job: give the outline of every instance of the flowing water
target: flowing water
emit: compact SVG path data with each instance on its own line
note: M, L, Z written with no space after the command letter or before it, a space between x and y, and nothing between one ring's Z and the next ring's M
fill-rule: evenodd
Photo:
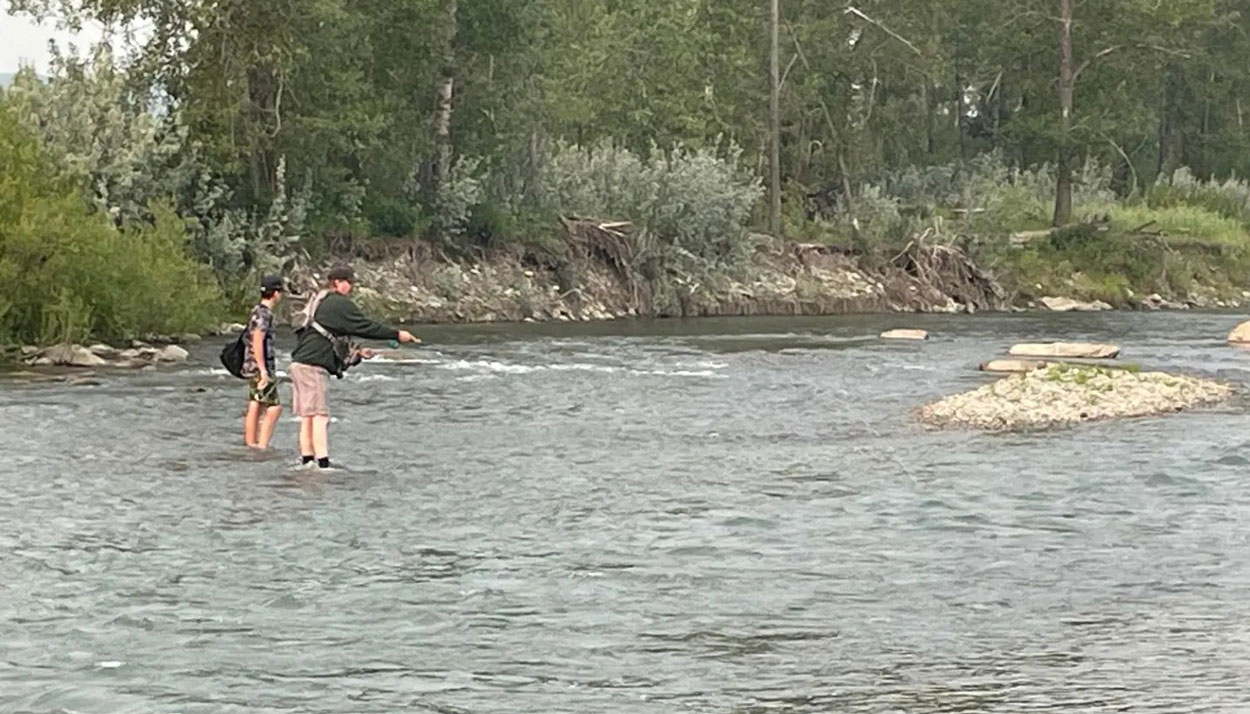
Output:
M295 469L294 425L284 416L272 456L252 456L239 446L244 388L213 365L215 344L201 346L186 369L104 375L99 386L4 384L0 394L0 711L37 713L420 712L811 712L1238 711L1250 697L1250 439L1245 405L1021 436L927 431L908 421L909 408L986 381L973 367L1016 341L1044 338L1115 340L1129 361L1250 383L1250 355L1222 343L1238 315L1118 314L1095 315L713 320L692 322L429 329L407 359L368 363L332 386L332 454L343 467L325 473ZM885 343L873 336L904 324L933 330L927 343Z

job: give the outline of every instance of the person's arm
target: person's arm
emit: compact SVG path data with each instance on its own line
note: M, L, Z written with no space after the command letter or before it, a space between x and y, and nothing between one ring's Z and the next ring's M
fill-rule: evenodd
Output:
M263 388L271 379L271 375L268 374L268 369L265 357L264 344L266 330L262 326L257 325L252 328L250 335L251 341L251 351L261 379L260 386Z
M365 339L382 340L400 340L400 330L374 321L366 317L352 301L345 301L347 305L342 316L341 330L349 335Z

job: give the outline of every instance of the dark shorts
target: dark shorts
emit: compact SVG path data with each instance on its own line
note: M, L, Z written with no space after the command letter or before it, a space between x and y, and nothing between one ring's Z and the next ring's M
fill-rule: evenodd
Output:
M251 378L248 391L249 401L257 402L267 407L271 407L280 406L280 400L276 381L271 378L269 384L263 389L258 389L259 376Z

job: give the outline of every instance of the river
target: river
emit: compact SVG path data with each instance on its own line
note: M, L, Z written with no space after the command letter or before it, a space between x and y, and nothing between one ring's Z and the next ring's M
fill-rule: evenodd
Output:
M99 386L4 385L0 400L0 711L30 713L485 712L807 712L1238 711L1250 686L1250 437L1244 405L1023 436L926 431L907 420L909 408L985 382L974 365L1025 339L1095 339L1120 343L1124 361L1250 382L1250 355L1223 344L1236 314L914 316L428 328L405 359L365 364L332 387L332 454L344 468L324 473L295 470L295 426L284 416L272 456L251 456L240 446L243 388L213 365L216 344L201 345L185 369L104 375ZM919 326L934 333L926 343L884 343L873 336L894 326Z

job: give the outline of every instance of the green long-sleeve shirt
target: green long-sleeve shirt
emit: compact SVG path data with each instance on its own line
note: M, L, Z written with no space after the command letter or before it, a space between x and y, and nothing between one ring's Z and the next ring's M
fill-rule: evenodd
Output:
M351 299L337 293L329 293L317 307L314 320L336 337L352 337L377 340L398 340L398 329L369 320ZM336 368L332 343L311 326L301 333L292 355L293 362L320 367L333 374Z

